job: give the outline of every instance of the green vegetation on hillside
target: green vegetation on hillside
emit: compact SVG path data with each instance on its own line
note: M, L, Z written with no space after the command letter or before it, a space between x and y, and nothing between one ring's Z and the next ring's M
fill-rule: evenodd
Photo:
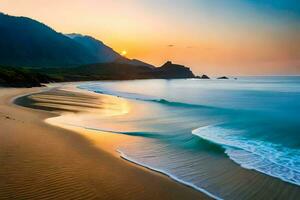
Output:
M79 81L111 80L121 80L144 79L156 79L161 78L161 79L184 78L195 78L194 74L190 70L190 69L183 66L172 64L171 62L167 62L166 64L161 67L157 68L151 68L144 66L138 66L126 64L114 63L103 63L90 65L86 65L77 67L69 68L22 68L4 67L0 67L0 85L5 86L21 87L25 87L40 86L40 83L56 82Z
M41 83L47 83L52 80L51 78L47 76L47 75L32 71L28 69L22 68L4 67L0 67L0 84L1 86L14 87L32 87L41 86Z

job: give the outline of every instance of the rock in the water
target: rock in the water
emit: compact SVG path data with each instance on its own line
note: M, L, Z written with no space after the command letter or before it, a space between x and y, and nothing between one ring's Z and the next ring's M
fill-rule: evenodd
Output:
M159 78L195 78L195 76L191 70L189 68L182 65L174 64L170 61L167 61L164 65L160 67L155 69L153 75L154 73L154 77Z
M200 76L196 76L195 78L200 79L210 79L210 77L208 77L208 76L204 74L205 75Z
M230 79L228 77L224 76L220 77L216 78L218 79Z
M204 75L201 76L201 79L210 79L210 77L208 77L208 76L204 74Z

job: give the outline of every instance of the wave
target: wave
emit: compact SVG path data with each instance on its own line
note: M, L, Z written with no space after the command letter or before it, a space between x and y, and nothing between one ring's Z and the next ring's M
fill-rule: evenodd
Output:
M201 127L192 131L192 135L193 134L203 139L221 146L225 148L225 152L229 157L232 160L244 168L248 169L252 169L268 175L274 177L278 178L284 181L300 186L300 151L293 149L274 144L269 142L254 140L242 137L242 131L225 128L221 127L221 125L211 125L209 126Z
M138 165L146 168L166 175L172 179L180 183L195 189L205 194L214 199L218 200L222 200L223 199L194 184L190 182L185 181L179 178L175 175L165 170L153 167L128 156L123 152L119 149L115 149L120 155L120 157L128 161ZM123 134L133 136L155 138L160 138L160 139L164 138L168 138L171 136L167 136L160 134L148 132L128 132L116 131L112 130L95 128L77 125L72 124L68 124L76 127L85 128L83 129L98 131L110 133Z
M139 161L131 157L126 155L124 152L119 149L115 149L120 155L120 157L128 161L138 165L146 168L166 175L172 179L180 183L195 189L205 194L214 199L221 200L222 200L222 198L215 195L191 182L189 182L179 178L175 173L171 173L163 169L157 168ZM171 137L162 134L150 132L132 132L118 131L106 129L95 128L84 126L71 124L67 124L77 127L84 128L84 129L97 131L110 133L121 134L132 136L144 137L149 138L157 138L162 139L164 138L167 139Z
M98 131L110 133L122 134L132 136L137 136L149 138L158 138L162 139L164 138L168 138L171 136L168 136L156 133L150 132L128 132L116 131L105 129L94 128L81 126L76 126L78 127L85 128L83 129Z
M212 108L214 107L188 103L174 101L170 101L166 99L160 98L155 97L141 94L136 93L122 92L106 90L99 90L99 86L97 89L97 90L92 88L80 86L77 88L82 89L84 89L100 94L110 95L113 96L125 98L135 100L153 102L163 104L168 106L183 107L203 108Z
M146 168L166 175L172 179L180 183L195 189L205 194L214 199L218 200L222 200L223 199L211 193L204 189L199 187L192 183L184 181L184 180L178 178L177 176L170 173L166 171L161 169L155 168L149 165L147 165L132 158L131 158L121 151L122 150L117 149L116 151L120 154L120 157L128 161Z

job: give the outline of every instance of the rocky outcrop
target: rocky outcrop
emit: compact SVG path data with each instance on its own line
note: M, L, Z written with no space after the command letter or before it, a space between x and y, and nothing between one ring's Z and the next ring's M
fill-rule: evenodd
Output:
M205 75L200 76L196 76L196 78L201 79L210 79L210 77L204 74Z
M153 70L153 73L154 77L159 78L164 78L168 79L175 78L195 78L195 76L191 70L189 68L182 65L174 64L170 61L167 61L165 64L160 67Z
M221 77L216 78L218 79L229 79L229 78L225 76L221 76Z

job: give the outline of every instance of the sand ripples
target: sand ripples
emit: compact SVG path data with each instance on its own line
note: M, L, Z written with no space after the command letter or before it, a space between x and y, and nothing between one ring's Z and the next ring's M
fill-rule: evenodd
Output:
M42 119L47 118L54 115L44 112L38 112L30 110L26 110L14 107L3 106L0 98L0 110L5 114L10 113L15 120L9 119L0 119L6 122L1 124L0 135L0 200L13 199L60 199L64 200L71 199L174 199L203 199L205 196L188 188L183 187L169 180L132 166L122 160L96 148L92 143L81 135L45 124ZM85 106L88 101L90 106L97 101L93 96L80 96L76 93L67 94L61 91L52 91L40 96L37 94L30 96L32 104L42 103L39 108L45 109L50 102L56 106L61 105L67 102L62 100L76 95L75 102L69 101L72 105L72 109L77 110Z

